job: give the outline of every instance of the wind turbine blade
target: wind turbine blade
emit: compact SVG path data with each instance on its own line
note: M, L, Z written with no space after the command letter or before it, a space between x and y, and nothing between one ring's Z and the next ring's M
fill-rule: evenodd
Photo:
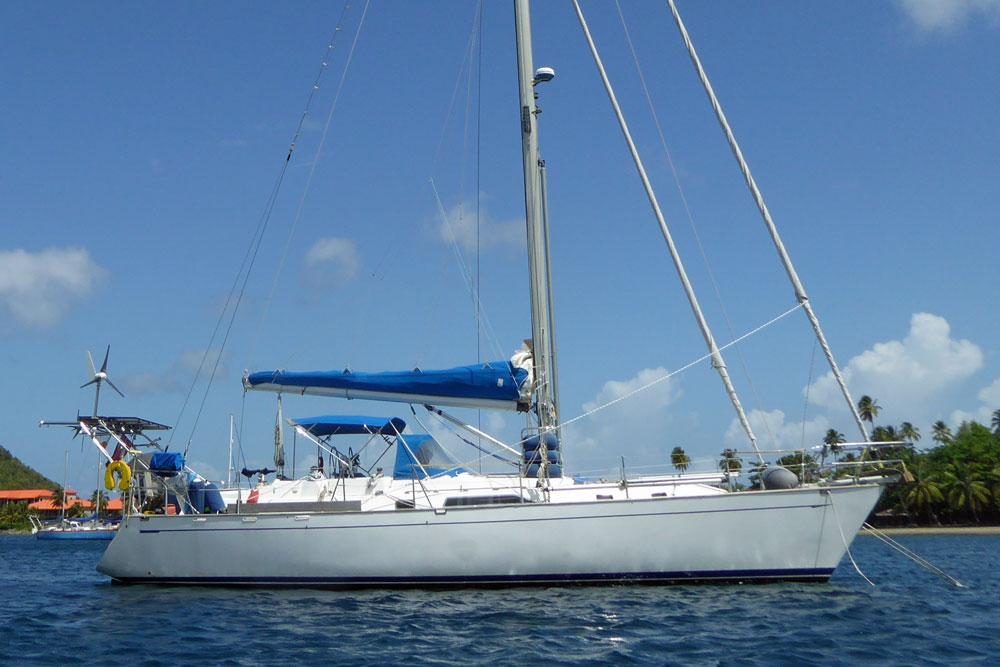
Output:
M108 345L103 363L102 362L101 372L106 372L107 368L108 359L110 350L110 345Z
M120 396L124 398L124 394L114 385L110 379L110 378L105 377L105 382L115 390Z
M83 388L90 385L97 383L99 380L95 376L95 378L88 382L80 386L80 388Z
M89 376L87 376L91 378L95 378L97 372L94 365L92 357L88 349L86 353L87 364Z

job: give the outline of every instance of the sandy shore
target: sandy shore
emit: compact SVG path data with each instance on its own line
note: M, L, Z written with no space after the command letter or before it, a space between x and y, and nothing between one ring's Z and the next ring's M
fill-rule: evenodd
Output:
M1000 535L1000 526L944 526L940 527L911 527L889 528L880 528L879 530L884 533L895 536L904 535ZM858 534L863 535L870 534L864 528Z

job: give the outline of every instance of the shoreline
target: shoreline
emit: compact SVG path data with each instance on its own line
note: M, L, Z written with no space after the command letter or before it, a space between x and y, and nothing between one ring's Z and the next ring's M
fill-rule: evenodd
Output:
M924 535L1000 535L1000 526L917 526L913 527L898 527L876 528L881 532L891 536ZM858 536L871 535L869 531L863 528L859 531Z

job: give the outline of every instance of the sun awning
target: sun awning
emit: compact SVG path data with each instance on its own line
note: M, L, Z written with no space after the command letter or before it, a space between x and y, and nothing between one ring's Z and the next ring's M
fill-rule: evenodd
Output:
M342 416L328 415L301 419L288 419L289 424L300 427L317 437L323 437L333 435L377 434L397 435L405 429L405 422L399 418L372 417L358 416Z

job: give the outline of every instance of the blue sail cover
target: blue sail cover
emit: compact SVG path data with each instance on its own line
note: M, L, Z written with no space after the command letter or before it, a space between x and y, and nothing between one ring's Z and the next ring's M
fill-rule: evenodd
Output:
M437 442L429 435L420 434L416 435L402 435L397 438L395 463L393 474L393 479L423 479L429 476L454 476L461 472L469 472L448 456Z
M244 381L248 389L287 393L295 392L306 395L320 395L346 398L465 407L515 410L528 408L520 395L528 373L507 361L501 361L442 370L425 370L415 369L411 371L370 373L343 371L289 372L279 370L252 373Z
M319 437L334 435L382 434L391 435L402 433L406 425L401 418L393 418L354 416L328 416L289 420L293 424L301 427L313 435Z

